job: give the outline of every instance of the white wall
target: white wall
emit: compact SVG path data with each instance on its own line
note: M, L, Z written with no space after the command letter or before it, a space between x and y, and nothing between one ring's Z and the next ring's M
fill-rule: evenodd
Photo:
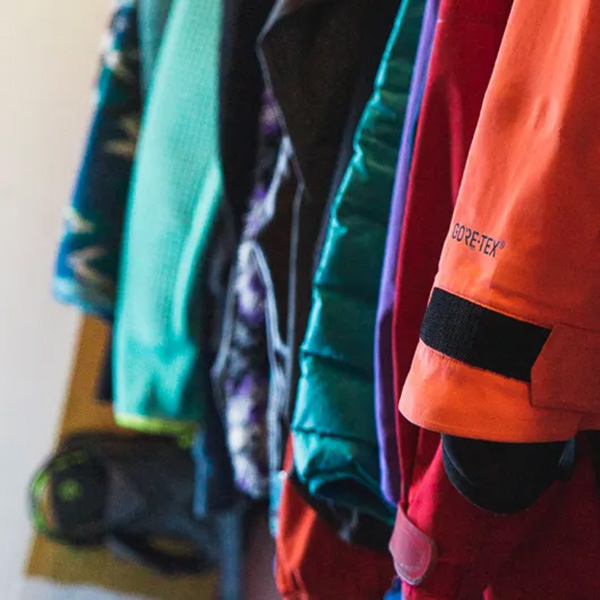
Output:
M54 304L49 291L56 244L61 228L62 209L68 199L90 114L91 87L95 76L100 36L106 21L109 5L107 0L3 0L0 22L0 597L4 598L18 577L29 544L30 532L26 508L26 489L31 472L50 449L66 386L78 320L77 311Z

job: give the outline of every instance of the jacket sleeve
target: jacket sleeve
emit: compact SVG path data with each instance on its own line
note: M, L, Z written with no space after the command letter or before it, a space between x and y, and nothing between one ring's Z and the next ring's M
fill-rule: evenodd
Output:
M221 171L218 158L217 110L218 106L218 53L221 18L221 2L213 0L199 4L190 0L179 0L172 8L146 106L127 208L115 322L115 417L121 426L156 433L188 432L204 422L210 390L207 347L209 306L205 283L208 269L207 258L221 207Z
M597 259L600 206L597 197L600 186L600 149L596 134L600 120L600 89L593 74L600 55L600 5L587 0L572 5L557 1L518 2L514 5L474 139L456 207L421 332L421 338L399 403L405 417L422 427L457 436L503 442L543 442L567 440L580 430L600 428L600 363L600 263Z

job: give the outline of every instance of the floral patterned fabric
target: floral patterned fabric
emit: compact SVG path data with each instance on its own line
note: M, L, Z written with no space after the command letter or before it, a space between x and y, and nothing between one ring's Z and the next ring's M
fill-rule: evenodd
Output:
M266 326L266 291L251 246L256 235L265 220L269 218L265 203L268 187L274 171L281 134L274 101L266 91L260 124L261 136L255 188L250 200L241 242L238 249L232 288L233 302L231 318L228 326L229 336L224 345L224 365L217 369L222 388L229 450L231 455L237 487L252 498L263 498L268 495L269 477L267 419L267 409L269 393L269 367Z

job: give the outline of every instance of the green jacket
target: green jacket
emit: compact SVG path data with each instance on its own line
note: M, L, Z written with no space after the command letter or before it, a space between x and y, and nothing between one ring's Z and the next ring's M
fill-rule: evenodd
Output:
M218 157L218 56L221 14L221 0L173 0L156 67L149 90L149 99L143 120L128 210L118 292L115 337L115 416L120 425L148 431L179 432L202 423L209 382L204 345L204 289L207 248L221 199L221 178Z

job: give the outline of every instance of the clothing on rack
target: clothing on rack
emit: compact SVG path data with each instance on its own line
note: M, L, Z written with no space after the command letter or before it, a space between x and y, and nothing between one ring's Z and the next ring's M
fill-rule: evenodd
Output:
M269 417L273 531L277 531L276 518L284 449L294 405L298 378L298 353L310 310L314 253L324 221L330 218L326 212L332 185L348 152L346 145L351 138L346 132L348 121L363 111L357 105L365 102L365 87L371 85L398 6L398 0L378 0L375 4L361 0L327 0L294 2L283 0L277 3L260 38L263 68L274 93L286 135L282 144L279 161L269 194L270 220L258 231L253 251L267 290L267 324L271 371Z
M336 199L341 184L354 154L354 137L366 107L372 95L376 76L400 3L396 0L381 5L378 10L369 12L368 36L364 41L363 50L349 105L349 112L346 120L336 163L326 204L324 208L319 234L313 250L312 279L319 262L328 229L332 206ZM387 547L389 536L389 525L374 517L367 515L358 507L335 505L327 500L317 498L309 493L306 483L300 481L294 469L290 473L276 472L272 478L273 496L277 498L283 477L289 477L306 502L315 510L323 520L336 529L341 539L368 548L380 551Z
M397 525L391 548L400 565L406 550L407 533L415 524L441 550L436 564L429 563L430 571L419 573L425 578L414 587L405 586L405 596L409 598L430 598L481 597L487 587L486 597L526 597L543 589L545 597L563 597L565 579L572 588L579 590L578 597L594 598L593 583L582 576L585 566L563 574L563 582L552 589L554 581L552 570L540 569L536 578L529 574L529 581L514 582L505 570L507 564L515 565L519 556L526 563L525 548L531 551L536 544L532 540L552 539L554 529L575 518L579 511L571 507L569 497L593 482L585 441L579 443L574 475L567 481L555 483L529 510L500 518L471 504L453 488L447 474L448 462L442 459L442 446L434 439L435 434L422 431L415 461L416 466L411 474L413 483L407 493L408 513L399 512ZM515 25L516 14L527 19L515 6L501 50L492 83L502 65L502 59L509 46L511 28ZM483 110L484 116L494 92L503 97L507 87L495 88L493 82L488 90ZM557 559L550 550L538 548L540 561L548 561L548 565ZM597 497L581 510L597 513ZM410 390L412 372L404 389L402 407L405 396ZM474 158L479 156L475 142L469 154ZM436 398L425 394L420 397L426 402ZM561 520L548 516L560 510ZM444 361L444 372L455 363ZM485 128L485 119L479 117L479 128ZM568 534L562 542L568 546L572 539ZM574 546L568 551L563 544L562 549L566 554L573 554ZM421 386L433 379L421 378ZM501 178L504 182L506 172L503 167ZM427 319L422 334L428 331ZM511 456L507 448L503 456ZM469 158L467 173L472 164ZM486 177L486 186L492 180ZM402 477L408 477L405 469ZM504 571L504 579L498 575Z
M224 599L239 600L245 517L268 508L276 549L275 579L286 600L552 600L600 598L600 484L600 417L595 402L599 321L596 315L597 157L594 135L600 97L593 75L599 48L600 8L590 0L570 4L546 0L117 0L103 52L97 102L58 257L54 287L56 296L114 324L114 340L99 382L120 426L158 434L184 467L173 472L205 540L197 544L202 567L222 562ZM98 514L101 503L122 488L68 456L56 479L62 526ZM124 459L132 482L148 473L145 437ZM155 456L159 498L169 498L169 456ZM128 539L118 547L150 559L166 556L139 539ZM152 480L139 485L151 505ZM80 496L74 481L84 477Z
M128 209L115 329L115 415L118 422L126 427L155 432L175 432L188 431L202 424L207 396L211 393L207 360L208 324L204 321L207 295L204 283L207 273L207 253L221 201L221 178L218 153L218 58L221 4L216 0L199 4L190 0L174 0L152 85L152 91L145 114Z

